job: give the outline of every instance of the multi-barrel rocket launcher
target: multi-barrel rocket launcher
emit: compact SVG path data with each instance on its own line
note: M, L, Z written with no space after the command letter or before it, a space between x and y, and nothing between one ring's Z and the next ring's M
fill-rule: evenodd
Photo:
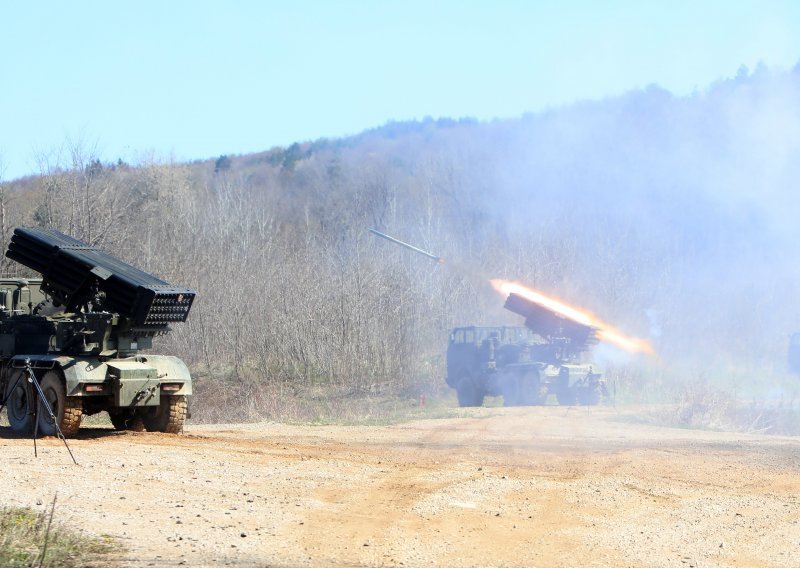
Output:
M30 368L51 405L58 424L65 435L76 434L83 415L107 411L116 429L143 429L175 433L181 430L187 414L187 397L192 391L191 376L185 364L176 357L140 353L152 347L153 337L169 332L171 324L186 321L195 296L194 290L176 287L93 246L54 230L16 228L5 256L41 274L41 278L6 278L0 280L0 393L7 406L10 427L19 433L31 430L35 426L43 435L52 435L56 430L53 420L38 409L36 395L20 376Z
M479 406L486 395L503 396L505 406L545 404L552 394L559 404L569 405L577 403L588 405L598 404L606 392L606 384L596 366L582 361L582 356L597 340L595 328L521 294L510 292L503 307L525 318L524 326L460 327L451 331L447 355L447 383L456 390L460 406Z
M552 352L554 361L567 361L575 358L598 342L596 335L597 330L591 326L567 317L517 293L512 292L507 297L504 308L524 317L526 327L543 338L553 347Z
M520 286L513 286L508 289L493 281L506 299L504 307L525 318L525 326L465 326L450 330L447 357L447 383L457 391L460 406L476 406L481 404L485 395L502 395L506 405L544 404L553 393L560 404L597 404L605 392L605 382L595 365L582 363L582 355L601 338L602 331L578 311ZM438 256L371 228L370 233L443 264L444 260Z
M597 404L607 393L606 382L596 365L584 362L584 356L596 342L604 342L629 353L655 356L654 347L645 339L630 336L587 312L517 283L491 278L490 283L505 299L505 308L525 318L525 326L463 326L450 330L447 357L447 384L457 390L459 405L476 406L481 404L485 395L503 395L506 405L544 404L552 393L560 404ZM370 233L443 264L443 258L371 228Z

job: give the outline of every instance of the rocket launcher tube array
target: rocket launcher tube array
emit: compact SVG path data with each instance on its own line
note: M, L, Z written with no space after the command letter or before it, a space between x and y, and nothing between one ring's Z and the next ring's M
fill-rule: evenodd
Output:
M130 265L93 246L51 229L16 228L5 256L42 274L46 291L59 301L70 307L76 307L90 300L91 286L96 285L105 295L107 308L133 321L135 325L147 327L162 327L169 323L185 321L196 294L193 290L175 287L165 281Z

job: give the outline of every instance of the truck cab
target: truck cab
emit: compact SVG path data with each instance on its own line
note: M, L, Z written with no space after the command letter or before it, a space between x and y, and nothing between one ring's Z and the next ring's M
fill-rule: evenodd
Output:
M530 344L534 339L535 334L525 327L517 326L494 326L490 327L467 326L455 328L450 332L447 353L447 384L455 389L465 372L473 372L479 369L486 372L496 371L498 355L501 359L508 358L508 346Z

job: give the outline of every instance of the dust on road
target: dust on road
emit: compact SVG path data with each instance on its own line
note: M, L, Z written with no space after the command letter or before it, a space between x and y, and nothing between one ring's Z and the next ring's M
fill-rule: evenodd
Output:
M80 464L74 467L59 440L41 440L37 459L29 439L0 438L2 492L0 504L46 508L58 491L57 519L96 534L111 535L127 548L117 559L121 566L584 566L798 566L800 561L800 439L659 428L632 423L614 409L568 409L557 407L465 410L460 418L423 420L392 426L304 426L273 424L188 426L183 436L86 429L70 444Z

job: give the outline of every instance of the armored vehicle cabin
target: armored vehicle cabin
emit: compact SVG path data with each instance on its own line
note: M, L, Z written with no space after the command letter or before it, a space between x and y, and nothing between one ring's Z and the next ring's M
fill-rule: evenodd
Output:
M191 376L185 364L177 357L139 353L152 346L153 337L170 332L169 324L186 320L195 296L195 291L175 287L94 247L54 230L17 228L5 255L41 274L42 278L0 278L0 401L6 402L9 424L15 432L29 432L34 428L43 435L55 435L57 426L43 409L35 391L24 375L31 369L42 389L64 434L68 436L77 433L83 416L107 411L115 428L176 433L181 431L187 415L187 398L192 392Z

